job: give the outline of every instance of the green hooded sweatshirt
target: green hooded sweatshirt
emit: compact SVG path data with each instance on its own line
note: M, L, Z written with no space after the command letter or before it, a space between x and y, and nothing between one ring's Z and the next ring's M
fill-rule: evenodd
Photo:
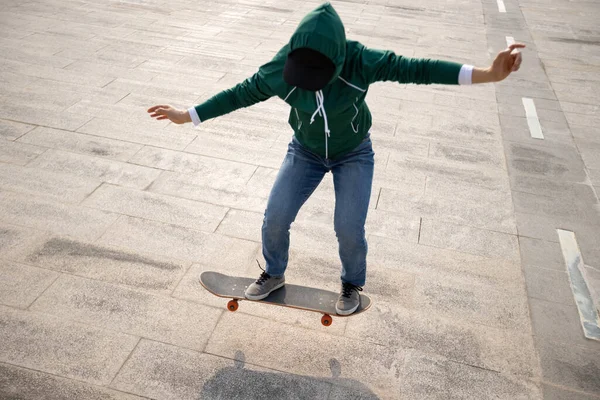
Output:
M372 117L365 100L370 83L381 81L395 81L401 83L430 84L457 84L462 64L437 60L406 58L387 51L370 49L355 41L346 40L343 24L338 14L329 3L325 3L306 15L287 44L280 50L270 62L260 67L256 74L232 88L219 93L194 108L202 122L277 96L292 107L289 116L289 122L299 142L313 152L323 157L333 160L342 156L358 146L368 133L372 122ZM283 79L283 69L287 56L291 51L304 47L315 50L325 55L335 63L336 70L332 79L323 90L316 92L308 91L288 85Z

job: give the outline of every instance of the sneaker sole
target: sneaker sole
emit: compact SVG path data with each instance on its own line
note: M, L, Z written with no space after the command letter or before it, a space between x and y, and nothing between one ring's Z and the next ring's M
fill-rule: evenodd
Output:
M341 310L336 307L336 313L339 315L344 315L342 316L350 315L356 311L360 305L360 303L353 308L349 310Z
M246 299L251 300L261 300L267 297L274 291L284 286L286 282L282 282L282 283L278 285L272 289L268 292L264 294L253 296L255 295L249 295L245 293L245 295Z

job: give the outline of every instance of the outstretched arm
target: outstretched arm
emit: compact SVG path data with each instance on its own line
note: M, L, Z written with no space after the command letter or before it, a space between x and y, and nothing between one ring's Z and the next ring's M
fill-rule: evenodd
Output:
M168 119L177 124L192 122L196 125L203 121L226 114L243 107L247 107L259 102L267 100L275 94L266 82L262 68L255 74L241 83L229 89L222 91L206 101L187 110L175 108L169 105L157 105L152 107L147 110L151 117L161 120Z
M449 61L402 57L390 51L375 50L366 48L362 50L362 69L366 80L371 83L378 81L395 81L401 83L430 84L438 83L451 85L462 84L494 82L505 79L513 71L518 70L522 59L521 55L516 49L526 47L522 44L514 44L505 50L499 53L491 66L487 68L480 68Z

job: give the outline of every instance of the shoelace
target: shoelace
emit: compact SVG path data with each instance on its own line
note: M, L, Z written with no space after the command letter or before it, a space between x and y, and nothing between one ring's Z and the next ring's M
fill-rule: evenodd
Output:
M268 274L269 273L263 272L257 280L256 283L259 285L261 285L269 279L272 277Z
M343 283L342 294L343 297L350 298L351 294L352 294L352 290L361 291L363 291L363 288L352 284L350 283Z
M260 269L263 271L260 276L256 281L257 285L261 285L269 279L272 277L267 273L266 274L265 268L264 270L257 259L256 261Z

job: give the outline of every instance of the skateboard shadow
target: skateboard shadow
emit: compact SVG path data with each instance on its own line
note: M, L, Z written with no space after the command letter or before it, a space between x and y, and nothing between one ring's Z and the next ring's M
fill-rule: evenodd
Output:
M199 399L311 399L338 399L375 400L379 399L367 386L356 380L341 378L341 364L333 357L329 362L333 378L322 378L279 372L270 372L259 370L245 369L245 356L243 352L237 351L235 357L234 366L220 369L204 386Z

